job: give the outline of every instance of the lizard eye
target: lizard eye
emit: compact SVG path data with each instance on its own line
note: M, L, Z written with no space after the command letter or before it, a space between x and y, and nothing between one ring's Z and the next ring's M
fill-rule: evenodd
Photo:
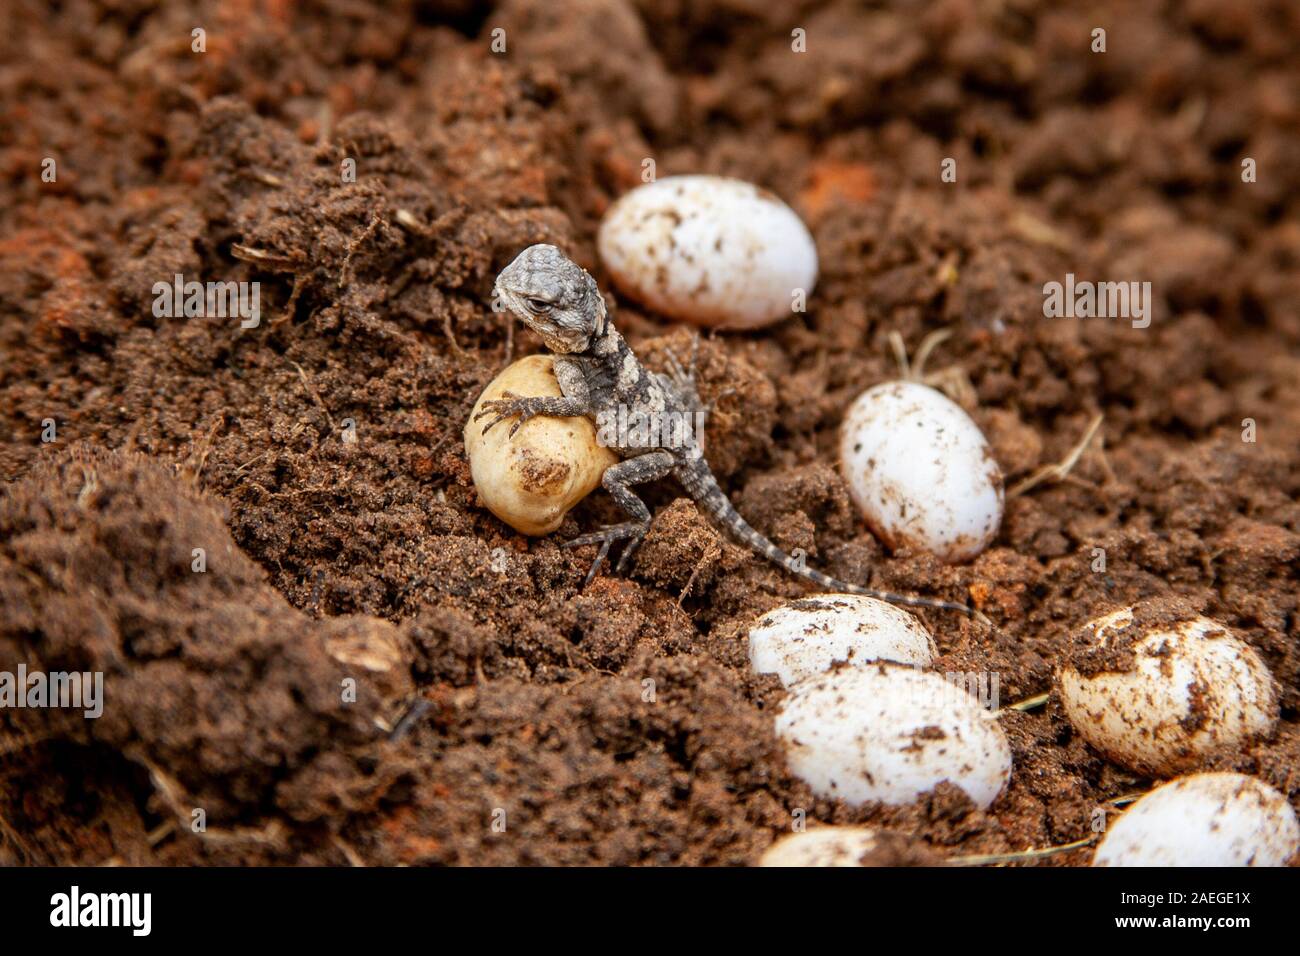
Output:
M543 300L532 298L528 298L526 303L530 310L537 314L547 314L552 308L552 304Z

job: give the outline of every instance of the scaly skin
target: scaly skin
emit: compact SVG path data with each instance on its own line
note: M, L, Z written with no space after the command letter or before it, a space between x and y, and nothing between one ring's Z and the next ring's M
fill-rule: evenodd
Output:
M510 435L525 421L538 415L590 417L598 426L617 418L621 406L628 419L677 416L701 427L707 411L695 391L693 358L687 370L670 357L671 373L667 376L645 369L607 317L605 304L594 279L554 246L541 244L527 248L497 276L494 292L508 309L539 334L555 355L554 369L563 397L510 397L486 403L475 419L492 415L483 432L508 418L517 418ZM945 609L978 614L965 605L871 589L841 581L807 567L750 526L723 493L703 456L695 436L700 430L694 427L674 433L670 442L662 436L602 430L622 460L605 471L601 482L630 519L566 542L566 548L595 543L601 547L583 585L592 581L615 541L626 540L616 571L624 570L649 529L652 515L631 487L672 474L712 521L741 543L785 569L827 590L857 594L909 606Z

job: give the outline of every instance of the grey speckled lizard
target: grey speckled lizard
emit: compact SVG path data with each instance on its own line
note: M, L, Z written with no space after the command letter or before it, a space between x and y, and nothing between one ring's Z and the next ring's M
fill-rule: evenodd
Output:
M695 389L693 359L688 370L670 355L670 375L646 370L608 319L605 304L594 279L553 245L538 244L525 249L496 279L495 294L505 307L541 336L555 357L553 365L562 397L509 397L485 403L476 418L492 415L483 432L505 420L516 417L511 434L534 416L587 416L600 425L620 421L702 422L706 411ZM691 428L600 428L622 460L605 470L601 483L630 519L569 540L565 547L598 544L600 549L583 585L590 582L604 562L614 541L626 540L616 571L624 570L649 529L652 517L645 503L633 492L631 487L672 474L712 521L736 540L786 570L828 590L863 595L903 605L961 611L983 617L965 605L871 589L841 581L804 566L804 562L784 552L745 521L716 482Z

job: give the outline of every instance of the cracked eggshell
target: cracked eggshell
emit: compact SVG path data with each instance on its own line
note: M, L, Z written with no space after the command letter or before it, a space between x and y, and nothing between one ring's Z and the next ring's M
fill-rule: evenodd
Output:
M817 278L818 262L815 244L806 226L790 207L769 191L739 180L707 175L672 176L638 187L618 200L608 211L596 236L599 254L616 286L630 297L664 315L710 327L753 329L791 315L795 289L810 294Z
M879 659L921 667L930 667L936 651L932 637L916 617L887 602L852 594L825 594L798 600L764 613L749 632L749 657L755 673L775 673L785 687L829 670L837 661L859 666Z
M485 436L481 431L491 417L473 421L485 401L504 397L505 391L521 397L562 395L552 369L552 356L536 355L519 360L505 369L482 391L464 428L464 439L474 485L487 508L504 522L525 535L540 536L557 530L567 512L600 484L605 469L617 462L616 452L598 445L595 425L585 417L561 418L538 416L523 424L512 439L508 434L516 419L508 419L494 426Z
M1234 773L1203 773L1184 777L1160 786L1137 801L1110 828L1094 854L1092 865L1109 867L1256 866L1281 867L1300 850L1300 824L1292 807L1281 793L1251 777Z
M1279 696L1271 674L1259 655L1222 625L1203 617L1159 623L1159 605L1151 601L1089 621L1076 637L1071 655L1058 674L1060 694L1068 721L1089 744L1115 762L1136 771L1161 776L1193 768L1214 754L1237 749L1254 737L1270 733L1278 716Z
M840 449L841 467L853 501L875 533L891 550L905 545L922 548L949 562L967 561L986 547L998 533L1003 509L1003 477L981 430L959 406L935 389L918 383L899 381L876 386L861 394L850 406L841 429Z
M975 698L935 674L883 662L863 668L846 668L796 685L776 716L776 733L785 745L789 767L821 797L842 799L854 806L873 800L895 805L907 805L945 780L961 788L979 808L988 808L1010 777L1011 748L995 716L978 704Z

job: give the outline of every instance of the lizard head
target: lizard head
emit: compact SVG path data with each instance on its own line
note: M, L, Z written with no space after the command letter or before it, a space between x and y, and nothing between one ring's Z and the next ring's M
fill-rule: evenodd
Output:
M537 244L526 249L497 276L494 293L508 309L543 338L548 349L559 354L581 353L589 348L594 338L604 335L607 325L605 304L594 279L553 245Z

